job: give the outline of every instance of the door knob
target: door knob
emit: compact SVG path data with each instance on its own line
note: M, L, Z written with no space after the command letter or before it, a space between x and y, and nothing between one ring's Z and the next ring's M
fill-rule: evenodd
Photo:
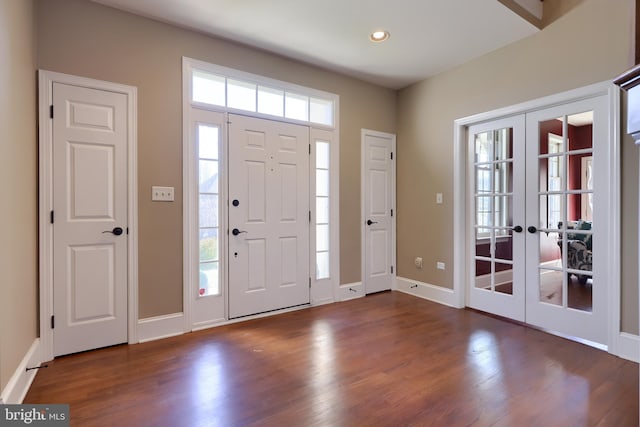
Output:
M103 234L107 233L111 233L117 236L123 234L123 229L120 227L116 227L111 230L107 230L102 232Z
M536 227L534 226L529 226L527 230L529 231L527 232L534 234L532 233L536 233L538 231Z
M239 200L235 199L232 201L232 205L235 207L239 206Z
M236 228L235 227L232 231L232 233L235 237L236 236L242 233L247 233L247 231L242 231Z
M517 233L519 233L523 231L523 227L519 225L517 226L515 226L512 230L516 232Z
M378 223L375 221L373 221L369 219L366 224L370 226L370 225Z

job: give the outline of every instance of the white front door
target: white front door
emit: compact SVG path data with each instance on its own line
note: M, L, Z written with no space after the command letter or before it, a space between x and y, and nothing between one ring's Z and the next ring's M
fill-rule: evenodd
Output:
M309 127L235 115L229 115L229 237L229 317L233 318L310 303L309 231L310 227L309 178Z
M127 96L123 94L58 83L53 83L53 250L54 324L53 335L55 356L127 342L127 262L128 258L127 239Z
M525 210L524 199L525 183L524 179L525 119L522 115L471 126L468 132L468 181L469 207L467 221L469 232L468 257L471 261L467 303L470 307L520 321L525 321L525 235L524 230Z
M367 294L388 290L392 288L394 262L393 255L393 187L393 150L396 136L377 132L363 130L363 148L362 153L364 161L363 204L364 241L363 254L364 261L363 282Z
M527 114L527 222L527 290L526 301L527 323L572 336L603 344L607 342L609 273L611 268L607 229L614 220L611 214L611 194L609 162L612 150L609 135L608 96L601 96ZM582 206L584 200L591 200L592 208L584 216ZM583 160L592 158L590 171L582 170ZM587 171L593 174L592 185L581 178Z

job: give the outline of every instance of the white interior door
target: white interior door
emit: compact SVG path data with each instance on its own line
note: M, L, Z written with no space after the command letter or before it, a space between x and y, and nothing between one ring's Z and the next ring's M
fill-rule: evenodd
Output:
M229 317L234 318L309 303L310 299L309 232L310 225L309 168L309 127L229 114Z
M363 148L362 155L364 160L363 204L364 242L363 253L364 262L363 281L367 294L388 290L392 288L394 262L393 255L393 195L394 191L393 184L393 152L395 140L395 136L378 132L363 130Z
M124 94L53 83L53 199L54 325L54 356L127 342L127 159L127 98Z
M525 268L524 197L525 185L524 178L525 120L523 115L470 126L468 133L468 183L469 207L467 221L470 232L468 248L469 270L467 306L520 321L525 321Z
M606 230L614 219L610 214L611 198L609 157L612 150L609 135L608 96L601 96L527 114L527 262L527 322L540 327L603 344L607 342L609 271L611 267ZM592 185L583 186L584 166L591 157ZM590 217L583 217L582 200L591 200Z

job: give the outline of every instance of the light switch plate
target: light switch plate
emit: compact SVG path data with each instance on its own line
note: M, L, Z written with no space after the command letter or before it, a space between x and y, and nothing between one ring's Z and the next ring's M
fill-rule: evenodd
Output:
M443 262L437 262L437 269L444 270L445 270L445 263Z
M443 193L436 193L436 203L438 204L442 204L443 202Z
M174 187L168 187L152 186L152 201L157 201L174 202Z

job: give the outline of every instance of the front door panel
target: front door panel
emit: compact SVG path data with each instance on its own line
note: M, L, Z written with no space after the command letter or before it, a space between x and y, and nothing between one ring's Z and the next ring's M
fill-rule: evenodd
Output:
M229 317L234 318L309 303L309 127L235 115L229 115L229 197L232 202L229 207Z

